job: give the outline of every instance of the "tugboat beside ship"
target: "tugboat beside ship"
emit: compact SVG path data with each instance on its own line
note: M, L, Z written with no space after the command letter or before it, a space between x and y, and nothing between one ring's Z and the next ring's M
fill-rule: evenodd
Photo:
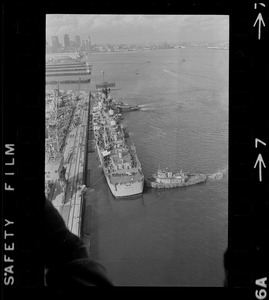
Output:
M116 85L113 83L104 82L96 86L98 90L95 97L95 103L92 110L94 135L98 154L108 186L115 197L121 197L142 194L144 185L144 181L147 186L153 188L174 188L193 185L207 181L207 175L203 174L195 174L185 173L181 170L174 173L168 170L163 170L159 168L155 174L150 178L144 179L141 164L138 158L135 147L129 135L126 127L121 121L124 119L121 112L139 110L140 106L134 106L126 104L121 101L114 100L108 95L111 87Z
M162 170L159 168L156 173L152 175L152 177L145 180L146 184L148 187L157 188L174 188L178 187L194 185L200 183L205 182L207 178L207 175L203 174L191 174L185 173L181 170L178 172L174 173L170 171L166 170Z

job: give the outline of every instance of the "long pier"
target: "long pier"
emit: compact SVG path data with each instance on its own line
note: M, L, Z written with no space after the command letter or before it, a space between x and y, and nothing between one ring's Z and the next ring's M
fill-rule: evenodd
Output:
M66 84L81 83L88 83L92 80L89 78L81 78L79 79L71 79L61 80L57 81L57 80L46 81L46 84L58 84L58 83L62 84Z
M82 67L86 67L90 66L83 62L79 63L60 63L50 64L46 64L46 69L52 69L69 68Z
M82 66L82 67L73 68L69 69L69 68L64 69L64 71L68 71L66 72L73 71L83 71L87 70L87 67L86 66ZM63 69L55 68L53 69L46 69L46 73L55 73L63 71L61 70Z
M64 63L46 64L46 84L54 84L58 82L57 77L71 76L90 75L91 73L92 66L85 62L78 62L74 63ZM61 83L67 84L70 83L75 83L79 82L79 80L77 81L72 78L72 79L61 80L60 84ZM55 77L50 80L49 76L50 77ZM82 80L81 83L83 83Z
M74 113L75 117L80 119L80 124L71 129L67 137L66 145L64 151L64 163L66 167L66 184L65 188L61 190L58 183L56 183L60 192L52 197L52 202L55 207L63 218L69 230L78 236L81 236L81 224L83 201L83 193L85 178L85 161L87 153L87 133L89 109L89 94L85 93L82 97L83 99L77 102L77 106ZM74 123L74 117L72 121Z
M90 70L83 72L75 72L59 73L50 74L52 73L46 73L46 77L62 76L69 76L84 75L90 75L91 73L91 72Z

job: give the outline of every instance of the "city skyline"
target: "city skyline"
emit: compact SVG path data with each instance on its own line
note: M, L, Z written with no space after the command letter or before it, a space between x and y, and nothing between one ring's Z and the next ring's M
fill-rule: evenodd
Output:
M228 41L229 37L229 15L135 15L46 15L46 39L51 45L52 36L59 36L62 42L65 34L69 34L70 40L75 40L75 36L80 36L83 41L91 37L92 44L116 44L147 43L174 42L189 42L193 41L202 42L207 42Z

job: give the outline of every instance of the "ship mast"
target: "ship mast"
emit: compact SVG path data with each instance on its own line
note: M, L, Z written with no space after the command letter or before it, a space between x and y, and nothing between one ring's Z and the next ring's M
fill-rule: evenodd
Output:
M115 83L113 82L105 82L104 75L104 70L102 70L103 82L101 84L97 84L96 87L96 89L102 89L102 91L105 95L106 99L108 97L108 93L111 91L110 87L115 87ZM116 89L111 89L114 90L118 90Z

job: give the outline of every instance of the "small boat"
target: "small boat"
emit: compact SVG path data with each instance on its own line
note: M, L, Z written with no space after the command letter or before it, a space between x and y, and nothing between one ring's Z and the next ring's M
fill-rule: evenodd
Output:
M136 105L132 105L124 103L121 101L114 101L115 105L119 110L121 112L135 111L140 109L140 107Z
M179 172L174 173L168 170L161 170L160 167L157 171L157 173L153 174L151 178L145 179L146 185L153 188L173 188L192 185L200 183L205 182L207 178L207 175L203 174L192 174L184 173L182 170Z

